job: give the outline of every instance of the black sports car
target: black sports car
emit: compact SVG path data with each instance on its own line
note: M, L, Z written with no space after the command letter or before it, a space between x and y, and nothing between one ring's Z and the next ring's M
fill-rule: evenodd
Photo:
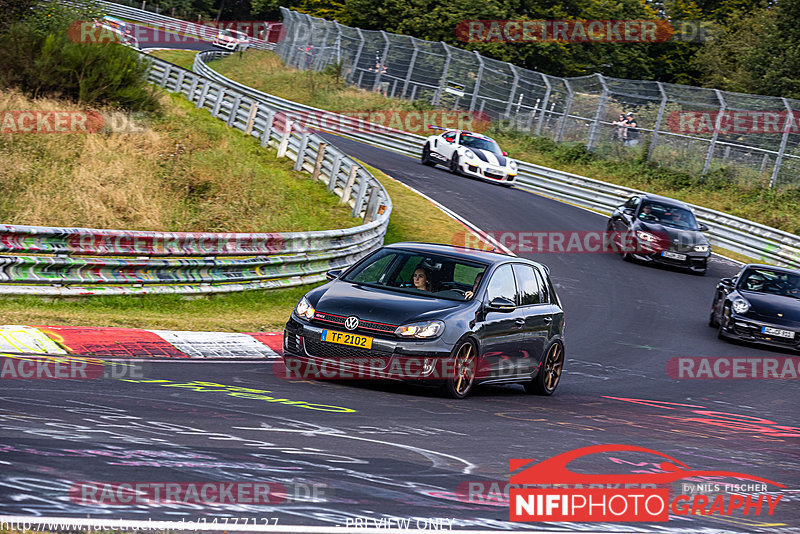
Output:
M698 223L690 207L680 201L650 194L641 194L632 197L622 206L615 209L607 224L607 231L614 233L624 259L660 263L688 269L696 274L705 275L711 250L710 244L702 232L707 231L709 227Z
M328 275L330 282L311 291L300 300L285 327L283 359L289 376L336 379L394 379L441 387L450 397L463 398L478 383L523 383L527 391L551 396L559 383L564 363L564 313L545 266L528 260L491 252L478 251L438 244L398 243L381 248L343 272L331 271Z
M719 327L719 338L737 338L745 341L800 350L800 271L771 266L755 264L747 264L735 278L723 278L717 285L709 321L710 326Z

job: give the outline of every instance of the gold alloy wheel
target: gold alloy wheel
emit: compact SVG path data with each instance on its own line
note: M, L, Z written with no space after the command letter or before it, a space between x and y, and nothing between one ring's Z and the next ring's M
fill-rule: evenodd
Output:
M560 380L564 362L562 346L558 343L554 343L548 352L544 365L543 373L545 373L543 383L545 389L551 392L555 390Z
M472 342L464 342L455 357L454 374L454 393L460 397L466 396L471 388L475 378L475 351Z

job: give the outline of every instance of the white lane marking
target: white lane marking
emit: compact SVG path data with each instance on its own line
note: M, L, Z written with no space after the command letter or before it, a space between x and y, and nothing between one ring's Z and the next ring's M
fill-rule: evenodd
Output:
M265 344L246 334L221 332L166 331L160 330L146 330L159 336L179 350L192 358L279 358L278 354Z

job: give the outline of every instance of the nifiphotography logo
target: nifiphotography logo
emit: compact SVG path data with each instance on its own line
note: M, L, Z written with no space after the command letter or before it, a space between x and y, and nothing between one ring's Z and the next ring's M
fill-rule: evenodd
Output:
M682 479L700 477L723 477L763 482L759 485L728 484L735 492L751 486L766 490L767 485L786 487L779 483L759 477L731 471L693 470L683 463L663 453L643 447L621 444L609 444L579 448L531 465L534 460L514 459L510 460L510 469L513 474L509 481L512 486L509 493L510 520L519 522L558 521L603 522L667 522L671 512L677 515L710 515L729 516L739 512L745 515L772 515L782 495L775 496L770 494L746 495L736 493L720 494L711 501L706 495L677 494L670 500L669 487L650 487L654 485L666 485ZM643 473L595 474L577 473L567 469L567 464L588 454L625 451L653 454L669 460L661 462L662 473ZM555 484L578 486L570 488L551 486ZM649 487L630 488L631 484Z

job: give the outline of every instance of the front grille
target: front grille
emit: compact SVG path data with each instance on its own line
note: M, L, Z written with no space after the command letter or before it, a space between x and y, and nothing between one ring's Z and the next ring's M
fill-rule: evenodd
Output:
M797 345L798 341L798 335L796 332L794 338L790 339L772 335L762 334L760 326L736 321L734 324L734 332L739 335L751 337L757 340L766 341L773 343L777 343L782 345L793 346Z
M308 355L319 358L332 359L343 361L368 358L373 359L379 358L388 360L391 356L391 352L353 347L313 340L305 339L305 348Z
M393 333L396 329L398 325L387 324L363 320L359 320L359 325L356 331L365 330L387 333ZM348 317L316 311L314 319L319 321L343 326L347 318Z
M493 172L485 171L483 176L494 179L500 179L504 178L504 174L495 173Z

